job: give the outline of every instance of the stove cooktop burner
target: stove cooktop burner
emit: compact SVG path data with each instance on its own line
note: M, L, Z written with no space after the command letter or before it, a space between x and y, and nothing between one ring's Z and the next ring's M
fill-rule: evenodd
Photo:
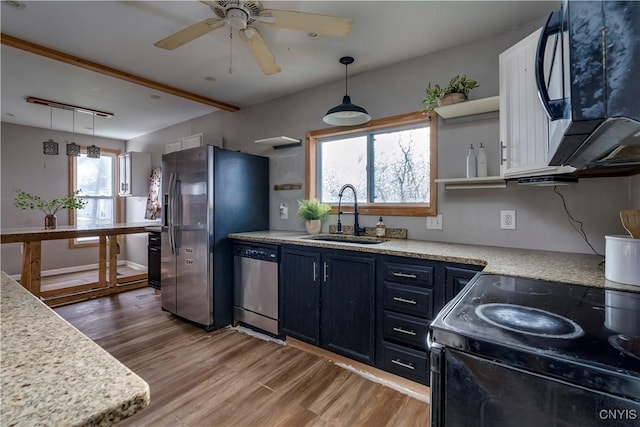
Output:
M510 304L496 303L488 303L476 307L475 312L478 317L491 325L514 332L540 337L558 339L572 339L582 336L584 332L580 326L571 320L550 312L534 308Z
M609 343L617 350L626 355L640 360L640 337L631 337L624 335L613 335L608 338Z

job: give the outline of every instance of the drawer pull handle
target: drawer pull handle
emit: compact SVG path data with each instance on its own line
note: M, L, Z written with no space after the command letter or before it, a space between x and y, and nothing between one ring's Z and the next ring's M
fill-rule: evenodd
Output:
M415 367L411 364L410 363L408 364L401 362L400 360L392 359L391 362L397 365L413 370L415 370Z
M406 330L400 327L394 327L393 330L397 332L403 333L408 335L415 336L417 335L416 332L412 331Z
M416 305L417 303L415 300L402 298L403 297L393 297L393 300L396 301L409 304Z
M397 277L409 278L413 278L414 279L418 277L414 274L410 274L399 272L393 272L392 274Z

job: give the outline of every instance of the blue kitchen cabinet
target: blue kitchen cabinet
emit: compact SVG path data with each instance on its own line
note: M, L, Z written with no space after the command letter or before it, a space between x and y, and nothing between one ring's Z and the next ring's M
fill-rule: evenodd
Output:
M286 335L367 364L374 364L375 326L374 320L375 264L374 257L346 251L284 247L282 251L281 270L283 331Z

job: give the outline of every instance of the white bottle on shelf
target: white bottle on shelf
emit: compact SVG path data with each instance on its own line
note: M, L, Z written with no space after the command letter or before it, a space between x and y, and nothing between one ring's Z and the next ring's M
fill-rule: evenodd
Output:
M466 176L467 178L471 178L476 177L477 172L476 167L476 154L473 145L472 143L468 151L467 158L467 163Z
M487 175L487 157L482 143L480 143L480 146L478 150L477 157L477 176L480 177L486 177Z

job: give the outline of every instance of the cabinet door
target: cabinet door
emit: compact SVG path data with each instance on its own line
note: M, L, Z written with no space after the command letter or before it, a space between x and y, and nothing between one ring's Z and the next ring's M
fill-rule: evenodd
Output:
M500 104L500 135L502 147L501 152L501 175L506 176L523 176L529 174L552 173L556 168L547 166L548 136L548 119L539 101L535 79L535 62L537 45L541 30L538 30L504 52L499 56Z
M119 164L118 173L119 180L118 193L121 196L129 194L127 190L129 175L129 171L131 171L127 168L131 165L128 154L122 154L118 156L118 166Z
M460 292L475 275L479 271L481 270L481 267L463 267L445 266L445 293L446 301L448 302Z
M322 284L322 301L321 326L322 346L329 350L368 364L373 363L375 333L374 328L374 293L375 279L373 258L354 255L333 253L323 255Z
M320 345L320 277L321 271L320 252L295 249L285 247L282 251L280 272L282 295L281 299L282 315L282 330L287 335L315 345Z

